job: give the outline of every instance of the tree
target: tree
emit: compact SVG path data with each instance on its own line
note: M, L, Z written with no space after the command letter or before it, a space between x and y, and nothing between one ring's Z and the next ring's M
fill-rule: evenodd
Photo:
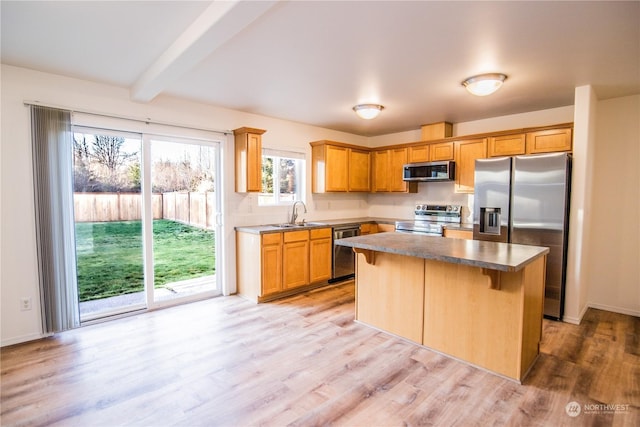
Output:
M117 137L102 135L95 135L95 139L93 143L93 150L92 157L96 159L98 163L104 165L112 174L116 172L118 167L123 165L128 159L135 156L135 154L121 152L121 148L125 141L123 137Z
M273 157L268 157L262 156L262 193L273 193L274 188L273 183L274 178L273 173L274 172L273 167Z
M101 135L74 133L74 191L87 192L140 191L140 165L137 161L138 151L132 152L124 152L126 140L122 137L117 137Z

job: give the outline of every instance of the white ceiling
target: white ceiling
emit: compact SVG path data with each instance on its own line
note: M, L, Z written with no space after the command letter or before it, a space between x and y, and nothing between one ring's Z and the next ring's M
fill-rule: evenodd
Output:
M591 84L601 99L640 93L640 2L583 2L331 1L272 1L234 2L172 1L70 1L1 1L1 63L126 87L135 101L148 102L161 93L225 107L370 136L415 129L421 125L445 120L453 123L573 104L575 86ZM509 75L504 87L489 97L472 97L460 84L464 78L484 72L500 72ZM351 109L356 103L379 102L386 107L377 120L360 120Z

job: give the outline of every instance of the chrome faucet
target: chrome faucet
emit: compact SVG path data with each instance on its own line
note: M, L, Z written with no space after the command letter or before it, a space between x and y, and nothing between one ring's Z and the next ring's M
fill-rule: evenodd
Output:
M307 213L307 208L303 201L295 201L292 207L292 211L290 219L290 224L295 224L296 220L298 216L296 209L298 203L300 203L303 205L304 209L304 213Z

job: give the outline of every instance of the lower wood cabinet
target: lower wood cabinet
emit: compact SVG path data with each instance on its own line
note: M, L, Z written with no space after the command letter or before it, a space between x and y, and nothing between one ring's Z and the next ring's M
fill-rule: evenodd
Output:
M377 225L377 231L380 232L395 232L395 224L390 224L380 223L378 224Z
M289 289L305 285L309 282L309 230L303 230L299 231L285 232L284 236L282 268L283 274L283 289Z
M261 247L261 260L262 270L261 274L263 293L266 294L282 291L282 239L283 233L275 233L273 234L264 234L261 238L262 242Z
M306 290L324 283L331 277L332 235L331 228L288 231L283 232L260 234L236 231L236 270L237 290L240 295L257 302L264 301Z
M332 257L332 232L331 228L323 228L321 229L314 229L310 230L309 259L309 282L312 283L322 282L331 278Z
M453 238L458 238L462 239L473 240L473 232L471 231L465 230L451 229L445 228L444 233L444 237Z
M378 225L374 223L365 223L360 225L360 234L363 235L374 234L378 232Z

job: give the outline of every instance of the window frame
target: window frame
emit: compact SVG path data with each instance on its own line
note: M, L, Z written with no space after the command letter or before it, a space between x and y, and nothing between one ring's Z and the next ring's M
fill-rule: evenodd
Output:
M274 158L274 165L278 165L281 159L293 160L296 164L296 172L295 177L296 181L296 189L295 193L291 193L293 195L293 199L282 200L282 196L289 193L280 193L280 186L275 184L275 182L280 182L280 169L274 167L274 189L273 193L268 193L261 191L258 198L258 206L265 207L289 206L294 201L305 201L306 175L306 163L305 154L297 151L277 150L263 147L261 155L263 164L266 157ZM266 200L273 200L268 204Z

